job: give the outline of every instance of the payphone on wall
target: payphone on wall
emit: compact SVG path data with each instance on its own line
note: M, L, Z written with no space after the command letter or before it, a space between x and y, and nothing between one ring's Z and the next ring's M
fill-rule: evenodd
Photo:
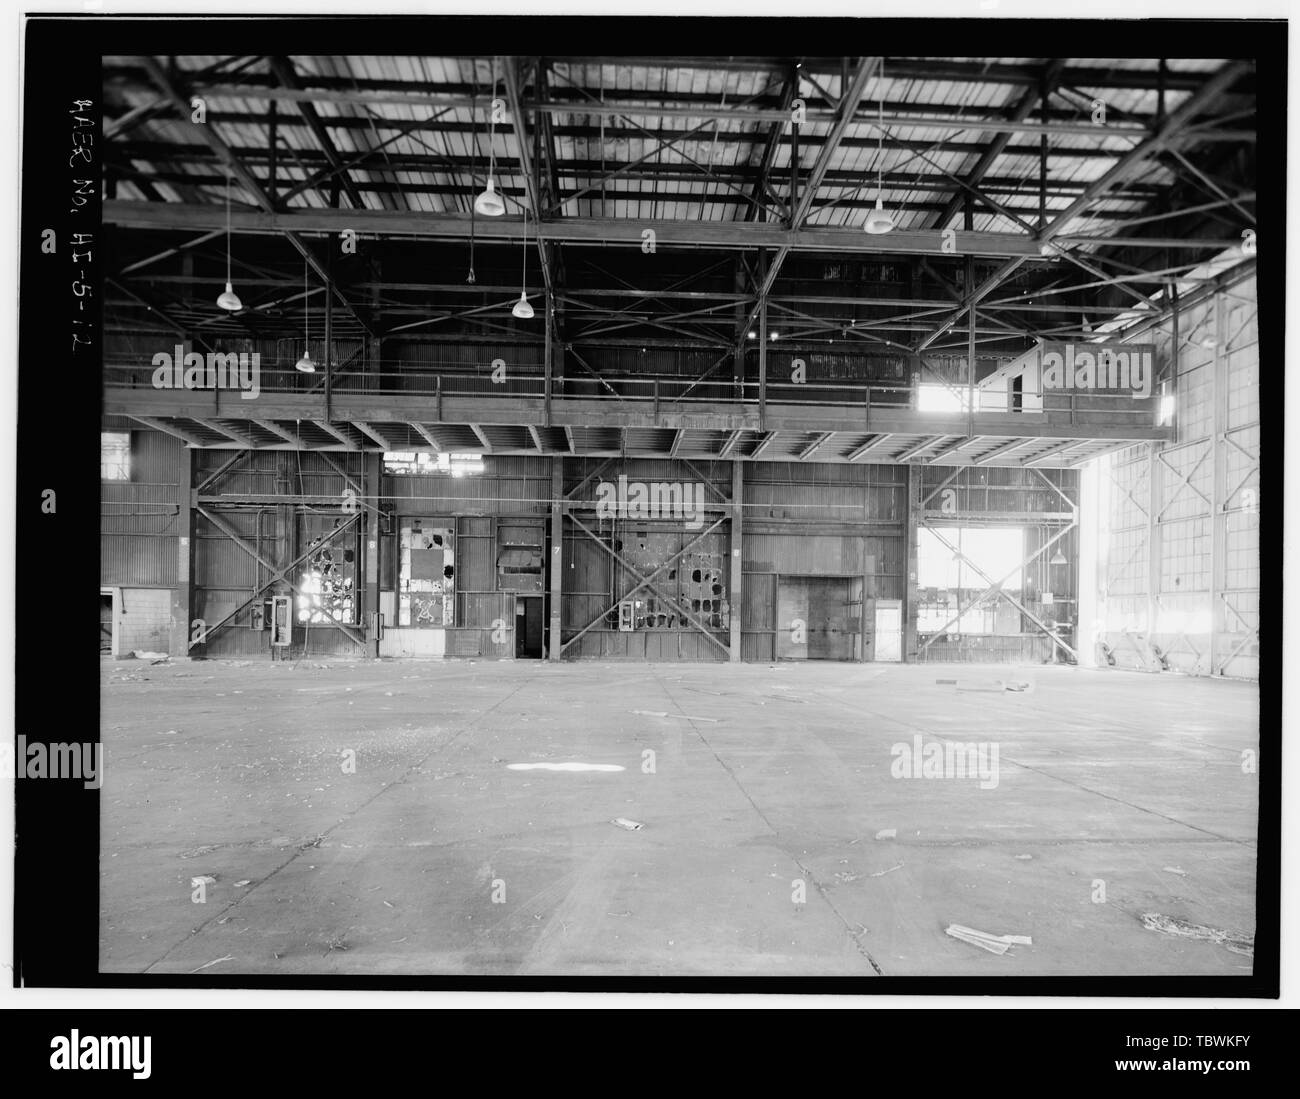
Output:
M292 632L292 602L290 596L275 596L271 601L271 645L277 647L286 647L291 644Z

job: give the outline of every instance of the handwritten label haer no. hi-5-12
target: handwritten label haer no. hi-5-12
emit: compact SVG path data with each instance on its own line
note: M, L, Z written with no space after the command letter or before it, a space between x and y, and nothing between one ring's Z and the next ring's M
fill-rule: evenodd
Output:
M94 228L98 220L93 208L87 209L95 195L97 173L95 140L96 120L92 112L96 101L87 99L74 99L70 108L71 126L68 166L71 171L70 213L75 216L90 213L94 219L70 234L71 261L76 272L70 287L73 298L72 347L74 356L80 348L94 346L90 335L91 323L80 316L85 313L89 299L93 297Z

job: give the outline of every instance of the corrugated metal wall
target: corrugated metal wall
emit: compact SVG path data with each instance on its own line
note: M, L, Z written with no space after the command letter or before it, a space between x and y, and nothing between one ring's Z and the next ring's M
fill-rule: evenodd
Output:
M400 515L450 516L455 515L548 515L550 494L550 458L520 456L486 456L484 473L461 477L441 476L387 476L384 483L385 505L390 501Z
M1175 391L1177 441L1167 448L1133 447L1100 461L1104 534L1100 553L1097 640L1103 646L1100 663L1137 669L1258 678L1259 572L1259 369L1256 287L1253 275L1179 315L1180 352ZM1161 364L1169 364L1171 333L1167 328L1156 335Z
M872 605L875 599L902 599L905 585L905 526L907 519L907 474L902 467L878 465L817 465L802 463L759 463L745 468L744 501L742 659L771 660L786 652L781 640L789 637L796 624L782 619L782 585L806 577L839 577L862 582L855 590L860 602L865 588L866 656L871 659Z
M133 429L133 421L107 417L102 430L131 433L131 478L130 482L106 481L101 482L101 585L171 586L177 583L180 485L183 462L183 443L160 432Z
M298 494L342 499L348 480L329 464L330 459L359 483L362 471L360 454L321 455L308 452L251 451L203 492L205 496L230 498L229 502L208 502L202 505L269 564L277 560L276 538L279 507L273 504L249 504L241 501L250 495ZM213 626L246 602L270 576L270 571L202 513L194 514L194 565L193 616ZM250 614L246 609L227 627L215 632L198 652L210 657L269 654L269 631L249 629ZM308 632L296 625L295 646L306 645L311 655L360 655L359 646L339 629L315 623ZM322 506L309 512L299 508L294 524L294 556L306 548L308 539L335 511ZM195 484L201 483L232 457L232 452L196 450L195 455ZM301 570L291 578L299 582Z
M404 517L447 521L455 526L455 626L447 628L446 653L453 656L514 656L514 595L498 591L497 557L503 520L507 530L518 530L521 524L541 532L550 507L551 469L549 458L487 455L482 473L458 477L447 475L384 475L381 507L397 516L393 531L382 539L381 552L381 589L397 589L397 533Z
M743 605L699 604L708 636L676 620L626 632L604 613L637 584L633 569L644 575L697 538L705 526L726 515L733 463L660 460L599 461L566 458L563 483L568 491L600 469L577 496L593 506L599 480L703 482L706 510L697 530L681 522L597 521L594 508L576 513L584 523L614 545L627 564L618 563L571 520L565 519L563 626L566 640L599 618L604 618L564 654L574 659L725 660L729 615L740 615L742 658L767 661L777 657L781 578L838 577L849 581L862 639L854 641L855 653L872 659L873 604L877 599L906 599L907 468L762 462L744 466ZM504 627L513 636L513 597L498 590L497 560L502 530L528 525L543 546L548 538L552 458L486 456L484 473L460 477L384 475L378 498L365 502L398 519L380 531L380 588L395 590L398 528L403 517L452 521L457 533L456 626L448 633L448 654L511 654L492 633ZM357 481L362 477L362 456L267 451L249 454L204 493L231 499L204 504L268 561L275 559L276 504L242 502L246 496L288 493L341 498L347 482L331 460ZM151 534L142 514L105 521L104 584L176 584L177 538L174 510L180 495L181 444L158 432L137 431L137 473L152 480L112 489L126 496L171 508ZM966 467L948 483L964 522L1014 523L1027 529L1027 552L1060 527L1036 521L1031 513L1061 511L1065 506L1048 481L1075 495L1073 473ZM195 515L194 616L214 623L248 599L267 575L266 568L203 515ZM1022 640L965 638L959 647L936 642L924 656L928 659L1044 659L1051 649L1028 624ZM691 551L727 590L732 546L729 522L697 540ZM268 637L241 622L210 640L205 655L266 653ZM1025 598L1031 609L1038 594L1053 591L1058 609L1075 596L1071 582L1050 572L1045 555L1028 572ZM335 629L312 631L312 652L359 654L357 644ZM922 467L920 491L936 509L951 468ZM691 604L691 567L682 576L660 576L655 585L680 604ZM197 451L195 484L230 458L229 451ZM1068 535L1060 547L1073 560L1074 535Z
M717 572L724 600L729 557L729 523L706 535L703 531L721 517L720 499L730 495L731 463L630 459L604 463L593 460L567 460L563 481L575 504L587 504L577 512L577 519L626 562L625 566L567 517L564 528L562 629L565 642L573 641L564 657L664 661L726 661L729 620L722 610L693 605L692 594L699 598L690 575L697 566ZM594 510L601 481L617 484L620 475L630 482L683 482L702 485L700 498L706 504L697 529L690 529L684 520L601 519ZM639 628L620 632L614 603L629 597L646 604L638 608ZM633 569L644 577L663 566L653 582L654 592L638 585ZM674 602L704 627L704 633L684 621L669 602ZM689 546L688 556L673 558ZM652 610L654 625L647 624Z

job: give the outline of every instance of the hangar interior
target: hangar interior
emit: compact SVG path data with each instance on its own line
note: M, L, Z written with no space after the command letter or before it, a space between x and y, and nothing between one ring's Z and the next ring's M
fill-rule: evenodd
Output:
M1155 680L1253 681L1259 676L1259 372L1255 282L1255 71L1250 60L1177 58L190 56L105 56L104 230L108 247L102 440L101 653L120 659L141 652L236 666L338 667L393 658L436 678L474 661L475 689L564 663L676 665L699 689L697 663L755 665L754 674L827 662L817 676L892 664L910 691L937 678L1091 671L1102 691L1157 690Z
M790 61L575 58L107 57L104 84L119 115L107 124L106 215L116 269L108 287L101 634L112 653L519 657L673 660L1055 660L1250 677L1256 666L1258 453L1250 65L1218 61L865 58ZM1132 343L1155 353L1147 394L1040 386L1034 347ZM596 517L595 487L623 475L630 483L702 486L702 527L635 511ZM190 354L259 356L259 395L180 373ZM411 525L446 532L442 547L414 553L454 556L435 577L409 575ZM1011 530L992 558L1020 567L1004 587L961 548ZM291 636L271 637L274 596L293 601ZM1102 537L1081 560L1080 510ZM474 210L489 183L505 210L494 217ZM862 231L879 202L893 231ZM224 282L240 291L240 310L217 305ZM512 315L518 291L534 316Z

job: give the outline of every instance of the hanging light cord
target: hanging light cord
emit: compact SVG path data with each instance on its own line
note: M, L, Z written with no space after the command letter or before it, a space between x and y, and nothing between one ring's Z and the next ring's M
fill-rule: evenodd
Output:
M228 170L227 179L226 214L227 232L227 278L226 280L228 287L231 282L231 177Z
M305 310L304 319L304 356L309 358L309 319L310 311L308 287L308 261L304 253L304 306Z
M879 75L881 82L881 89L878 98L878 155L877 159L878 173L878 198L883 200L883 104L884 82L883 57L879 69Z
M477 74L476 61L472 87L471 114L471 192L470 196L471 234L467 284L474 285L476 281L474 266L476 218L476 209L473 192L475 184L477 161L477 135L476 130L477 108Z
M491 103L495 101L496 85L497 81L495 63L495 56L492 60L492 99L490 103L489 122L489 167L488 178L490 183L494 174L494 159L495 155L494 144L495 120L495 109Z
M521 294L526 290L526 272L527 250L528 237L527 232L528 227L527 225L528 211L525 205L524 210L523 262L522 263Z

